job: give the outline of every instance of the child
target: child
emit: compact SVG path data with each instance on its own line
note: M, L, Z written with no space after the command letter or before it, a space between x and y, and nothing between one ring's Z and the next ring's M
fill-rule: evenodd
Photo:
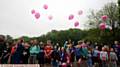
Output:
M88 52L88 60L87 58L88 67L92 67L92 55L90 49Z
M7 64L8 62L9 57L10 55L11 49L8 43L5 49L4 47L3 55L1 60L1 64Z
M88 51L87 47L82 47L82 58L80 63L80 67L88 67L87 62L88 55Z
M93 51L93 65L96 66L98 65L99 61L99 56L100 50L99 52L98 47L97 45Z
M22 59L24 47L23 44L23 40L21 39L19 39L15 47L15 53L13 50L14 54L12 55L13 63L14 64L22 64L23 59Z
M113 49L112 47L110 50L110 67L117 67L117 63L116 62L118 59L116 54Z
M62 47L60 53L60 59L61 63L60 67L67 67L67 63L65 62L68 62L68 56L64 48L65 47Z
M60 59L59 53L57 49L57 46L55 46L53 51L51 55L52 61L52 63L53 67L58 67L58 62Z
M80 41L78 41L78 45L76 45L75 49L75 53L77 64L78 67L79 67L79 62L80 64L79 60L81 59L82 55L82 50L81 46L82 42Z
M107 63L108 59L108 53L106 52L104 47L103 47L101 52L100 53L100 59L102 62L102 67L108 67Z
M72 45L73 44L69 44L68 46L67 44L67 49L66 50L69 57L68 59L70 60L69 66L73 66L73 64L75 57L74 59L75 55L74 51L75 51Z

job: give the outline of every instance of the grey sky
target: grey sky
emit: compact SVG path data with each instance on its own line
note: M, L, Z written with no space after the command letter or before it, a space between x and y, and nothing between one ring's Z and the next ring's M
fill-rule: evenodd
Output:
M76 28L84 29L84 25L82 25L86 22L88 13L89 13L89 9L93 9L97 10L104 6L104 4L105 4L112 1L116 2L118 0L0 0L0 34L8 34L14 37L17 37L25 35L30 36L40 36L40 35L48 32L54 29L58 30L62 30L72 28L74 28L74 23L75 21L79 21L80 22L80 26ZM34 9L39 12L40 12L41 16L39 20L36 20L32 14L31 15L31 10ZM68 20L68 18L69 14L73 14L75 15L75 19L71 21ZM77 11L80 11L78 10L83 10L83 14L80 16L77 15ZM47 19L48 15L53 15L53 20L50 21ZM48 4L48 10L44 10L43 7L44 4Z

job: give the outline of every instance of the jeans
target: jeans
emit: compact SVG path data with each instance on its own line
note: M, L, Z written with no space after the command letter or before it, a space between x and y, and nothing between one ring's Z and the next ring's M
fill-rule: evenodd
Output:
M30 58L29 63L32 64L36 64L37 62L37 55L31 55Z
M106 61L102 61L102 67L108 67L107 62Z
M52 66L55 67L59 67L58 62L56 60L52 60Z
M117 65L116 61L111 61L110 63L110 67L117 67Z
M88 67L93 67L92 64L92 59L88 59L87 61Z

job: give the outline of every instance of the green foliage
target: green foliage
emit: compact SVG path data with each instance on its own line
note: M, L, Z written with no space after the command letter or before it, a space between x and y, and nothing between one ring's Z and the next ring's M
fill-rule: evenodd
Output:
M37 38L39 41L47 42L45 41L50 40L54 42L54 46L57 42L58 43L62 46L64 43L66 41L70 39L74 41L76 41L80 40L86 36L88 34L84 33L86 32L79 29L70 29L68 30L63 30L59 31L53 30L50 32L49 32L45 35L43 35Z
M25 36L21 37L23 38L25 42L29 42L30 40L31 39L37 39L40 43L41 41L45 43L46 43L47 40L51 40L53 43L53 45L56 45L56 43L59 43L61 47L62 45L63 47L64 42L70 39L73 41L78 42L76 41L83 40L87 40L93 42L93 43L98 42L100 45L102 43L110 45L112 44L114 40L118 40L119 42L120 38L120 34L119 36L120 30L120 29L115 29L115 34L113 37L113 31L107 31L109 30L101 31L100 29L96 28L91 28L93 29L85 30L75 29L63 30L59 31L53 30L52 31L47 33L47 34L42 35L38 37L34 37L30 38L31 37ZM11 36L9 35L10 36L6 36L8 37L8 41L12 41L13 40ZM15 39L16 42L18 39Z
M23 38L25 42L29 42L30 40L31 39L27 36L22 36L22 38Z
M10 35L6 35L6 41L8 42L12 42L13 40L13 39Z
M90 11L90 15L88 15L88 19L87 23L90 25L87 25L91 28L97 28L99 24L100 21L101 23L101 16L106 15L109 17L108 23L109 22L111 26L112 24L113 29L114 27L114 22L118 21L116 22L118 22L119 18L119 14L118 7L116 3L109 3L105 5L103 5L105 6L101 9L97 11L92 10Z
M118 12L119 14L118 13L119 24L120 26L120 0L118 0Z

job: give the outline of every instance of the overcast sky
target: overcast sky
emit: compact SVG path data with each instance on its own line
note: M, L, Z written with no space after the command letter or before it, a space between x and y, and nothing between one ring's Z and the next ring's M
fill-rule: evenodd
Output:
M112 1L116 2L118 0L0 0L0 34L8 34L14 37L17 37L25 35L32 37L35 36L39 36L48 32L54 29L59 30L63 30L71 28L75 28L74 26L74 22L77 21L81 22L80 23L80 24L77 28L83 29L84 27L84 25L82 25L86 22L88 13L89 13L89 9L93 9L98 10L102 7L105 6L103 5ZM34 15L31 14L31 10L34 9L38 12L39 12L41 16L40 17L37 21L34 16ZM68 20L68 16L71 14L74 14L75 16L75 17L72 21ZM77 13L79 10L83 10L83 14L81 16L77 15ZM46 10L43 9L43 5L46 4L48 5L48 9ZM47 19L49 15L52 15L53 17L53 19L51 21Z

